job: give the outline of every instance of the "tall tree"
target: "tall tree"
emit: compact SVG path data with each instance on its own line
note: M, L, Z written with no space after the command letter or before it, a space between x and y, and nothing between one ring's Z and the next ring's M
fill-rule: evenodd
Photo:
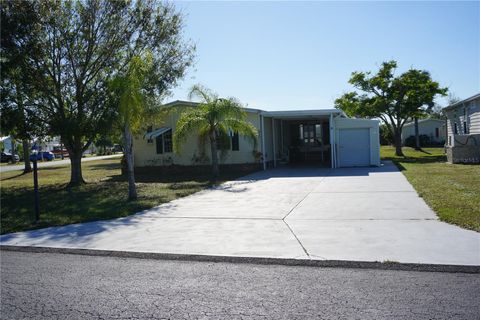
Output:
M183 18L171 4L164 4L157 1L100 0L72 1L61 1L47 0L33 2L40 21L36 24L39 54L28 57L27 72L29 80L39 94L35 108L41 112L43 122L48 124L51 134L59 135L69 154L71 165L70 185L77 185L84 182L81 167L81 158L101 129L110 126L116 114L115 110L109 100L109 85L114 77L125 72L132 57L141 55L146 51L152 52L153 66L148 76L150 89L163 95L184 73L187 67L191 64L194 47L182 40Z
M1 128L2 134L10 135L14 139L21 140L22 144L24 163L24 173L31 172L29 157L30 142L34 136L41 136L45 129L38 125L38 120L31 107L35 105L35 88L30 84L26 70L27 60L32 56L38 54L36 25L39 18L32 1L6 1L0 6L1 14L1 51L0 67L2 71L0 88L1 96L0 110L1 116Z
M196 130L200 137L209 141L211 151L212 171L214 178L218 177L219 173L218 156L217 139L225 136L230 133L235 132L251 139L255 146L257 139L258 133L255 127L246 120L247 115L241 104L234 98L221 98L216 94L204 87L199 85L194 85L190 91L189 98L197 97L202 100L198 107L189 109L180 115L173 137L174 149L179 152L181 143Z
M335 106L341 109L347 114L351 116L355 116L379 118L384 122L394 138L394 142L397 156L403 156L401 136L403 127L407 120L426 113L434 106L434 100L437 95L446 95L448 89L440 87L439 83L432 80L429 72L423 70L411 69L398 76L394 74L397 67L397 61L389 61L383 63L377 73L372 75L371 72L353 72L349 81L358 91L346 93L335 101Z

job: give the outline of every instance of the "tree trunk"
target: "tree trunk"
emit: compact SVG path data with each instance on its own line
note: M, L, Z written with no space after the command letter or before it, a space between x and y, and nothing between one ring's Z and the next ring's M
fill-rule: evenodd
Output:
M24 173L28 173L32 171L32 169L29 156L30 156L30 152L29 151L30 145L27 139L23 139L22 142L23 151L24 165Z
M421 150L419 135L418 119L416 116L414 119L415 138L415 150Z
M15 157L16 151L15 141L12 137L11 139L11 150L12 158L11 163L13 164L17 162Z
M124 128L125 153L125 157L127 164L128 188L128 201L137 200L137 193L135 184L134 169L133 145L132 133L128 124L126 124Z
M212 171L214 179L216 179L219 175L218 157L217 146L216 141L215 132L214 132L210 134L211 158L212 156Z
M394 132L394 137L395 151L396 149L395 154L397 156L401 156L403 157L404 155L402 151L402 144L401 135L401 131L397 129L395 129Z
M81 185L85 183L82 173L82 168L81 164L82 154L81 149L79 150L68 150L71 166L71 176L69 186L71 187Z

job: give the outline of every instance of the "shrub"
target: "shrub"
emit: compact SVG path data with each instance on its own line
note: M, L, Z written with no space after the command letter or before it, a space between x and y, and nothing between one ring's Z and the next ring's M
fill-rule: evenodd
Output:
M420 135L419 137L420 143L420 147L426 147L432 145L430 137L426 135ZM405 146L411 147L415 147L416 146L416 142L414 134L405 139Z
M381 124L383 125L380 125L379 134L380 132L380 144L383 145L392 145L393 143L393 136L385 124Z

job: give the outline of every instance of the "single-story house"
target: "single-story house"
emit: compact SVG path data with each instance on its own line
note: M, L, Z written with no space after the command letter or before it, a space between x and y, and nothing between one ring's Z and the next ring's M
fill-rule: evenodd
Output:
M329 167L380 166L379 129L379 120L348 118L341 110L333 109L278 111L266 111L258 109L246 108L247 119L259 132L258 142L256 146L246 138L234 133L230 134L230 144L227 152L219 152L220 165L227 166L252 166L265 169L283 164L300 164L304 163ZM172 136L181 112L189 108L196 107L198 103L183 101L174 101L164 106L174 108L175 112L171 112L163 122L151 127L144 133L134 137L134 163L137 168L174 166L182 168L210 165L209 152L209 146L199 142L198 136L195 131L181 147L179 153L173 153Z
M447 118L447 135L446 148L448 161L452 163L480 163L480 93L479 93L468 98L450 105L444 108L443 112Z
M423 135L428 136L432 144L444 144L446 135L445 120L435 119L418 119L418 125L419 135ZM402 144L406 145L405 144L406 139L412 136L415 136L415 125L413 121L405 124L402 130Z

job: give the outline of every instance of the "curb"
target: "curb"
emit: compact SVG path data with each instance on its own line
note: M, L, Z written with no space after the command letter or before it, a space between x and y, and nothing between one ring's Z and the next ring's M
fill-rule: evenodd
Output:
M314 260L302 259L280 258L247 257L237 256L226 256L206 255L184 254L160 253L120 251L104 250L63 248L20 246L0 245L0 251L9 251L39 253L50 253L80 255L107 257L128 258L158 260L188 261L205 262L241 263L248 264L271 265L296 266L317 267L370 269L387 270L434 272L463 273L480 274L480 266L468 265L423 264L415 263L380 262L338 260Z

